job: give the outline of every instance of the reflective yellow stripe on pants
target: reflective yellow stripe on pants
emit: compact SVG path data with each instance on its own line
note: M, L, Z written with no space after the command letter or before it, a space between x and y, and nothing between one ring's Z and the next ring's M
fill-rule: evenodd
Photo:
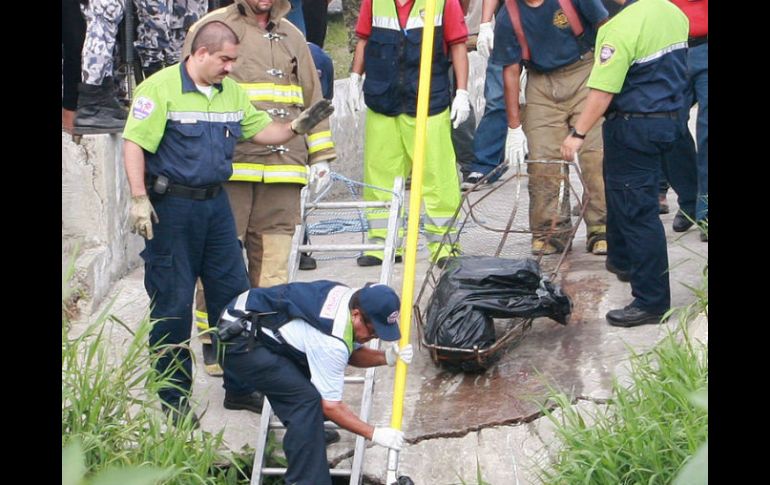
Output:
M424 226L431 256L436 259L449 253L450 248L439 249L439 244L447 228L447 224L454 215L461 198L452 142L449 109L428 118L423 187L423 200L427 218ZM364 154L364 180L366 184L391 190L395 177L401 176L405 179L411 170L415 135L415 118L404 114L393 117L379 114L367 108ZM368 232L369 242L382 243L387 233L386 225L388 215L385 211L379 210L366 214L370 228ZM390 200L391 193L364 187L364 200ZM383 258L383 251L368 251L364 254Z

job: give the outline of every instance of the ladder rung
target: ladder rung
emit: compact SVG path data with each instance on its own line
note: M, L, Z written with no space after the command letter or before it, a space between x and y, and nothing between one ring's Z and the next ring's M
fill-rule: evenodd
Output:
M280 420L275 420L270 422L269 427L271 429L285 429L285 427ZM330 422L324 422L324 430L337 430L342 429L336 423Z
M364 383L365 381L365 377L361 376L347 376L343 379L345 383Z
M365 251L369 250L374 251L380 251L384 250L384 245L378 244L316 244L314 245L299 245L298 248L300 252L319 252L326 251L324 252L345 251Z
M309 209L327 209L350 208L375 208L379 207L384 208L389 208L392 202L388 201L340 201L338 202L328 202L308 203L304 206Z
M284 468L275 468L272 467L268 468L262 468L262 475L284 475L288 469ZM352 471L351 469L338 469L330 469L330 474L333 476L350 476Z

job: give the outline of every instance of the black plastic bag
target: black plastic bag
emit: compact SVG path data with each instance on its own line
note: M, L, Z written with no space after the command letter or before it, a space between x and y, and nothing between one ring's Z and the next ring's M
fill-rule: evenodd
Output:
M484 256L465 256L451 259L446 265L427 307L426 342L433 345L462 349L472 349L477 346L480 350L495 344L494 318L525 318L548 317L562 324L567 324L572 305L569 297L562 292L561 288L542 276L538 263L531 259L509 259Z

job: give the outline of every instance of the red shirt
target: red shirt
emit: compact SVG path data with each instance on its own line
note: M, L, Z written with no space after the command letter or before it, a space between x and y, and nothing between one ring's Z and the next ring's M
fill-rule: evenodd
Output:
M688 18L690 23L690 37L702 37L708 35L708 0L671 0L671 2L678 6L685 14Z
M443 15L443 30L445 50L451 45L459 43L463 43L467 40L468 32L463 13L459 0L446 0ZM360 12L356 29L357 36L363 39L368 39L371 34L372 28L372 0L363 0L361 6ZM402 6L398 0L389 0L394 2L396 6L400 25L402 29L405 27L411 10L415 0L409 0Z

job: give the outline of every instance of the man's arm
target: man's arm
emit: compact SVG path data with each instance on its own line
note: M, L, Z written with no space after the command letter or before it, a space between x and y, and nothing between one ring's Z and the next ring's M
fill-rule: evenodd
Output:
M137 196L146 195L145 181L145 159L143 149L136 143L124 138L124 163L131 193L132 196Z
M380 350L375 350L368 347L361 347L352 353L349 360L349 364L356 367L363 368L379 366L388 364L385 356L385 352Z
M467 90L468 70L468 66L467 47L464 41L450 45L450 51L454 72L455 74L456 88L459 89Z
M274 145L281 144L291 139L295 134L291 129L291 123L281 123L273 121L251 138L253 142L264 145Z
M363 421L342 401L329 401L321 398L321 403L324 416L342 428L371 440L374 432L374 427Z
M586 103L582 112L575 124L574 129L579 134L585 135L596 123L604 114L612 101L615 94L590 88ZM583 144L584 140L574 136L568 135L563 142L561 148L561 153L564 160L572 161L575 155Z
M364 58L364 53L368 40L366 39L359 38L355 48L354 59L353 57L351 72L354 72L360 75L364 74L365 67Z
M521 126L519 98L521 66L517 63L506 66L503 71L504 89L504 96L506 108L507 119L509 128L516 128Z
M483 0L482 7L481 19L481 23L486 23L491 22L500 0Z

